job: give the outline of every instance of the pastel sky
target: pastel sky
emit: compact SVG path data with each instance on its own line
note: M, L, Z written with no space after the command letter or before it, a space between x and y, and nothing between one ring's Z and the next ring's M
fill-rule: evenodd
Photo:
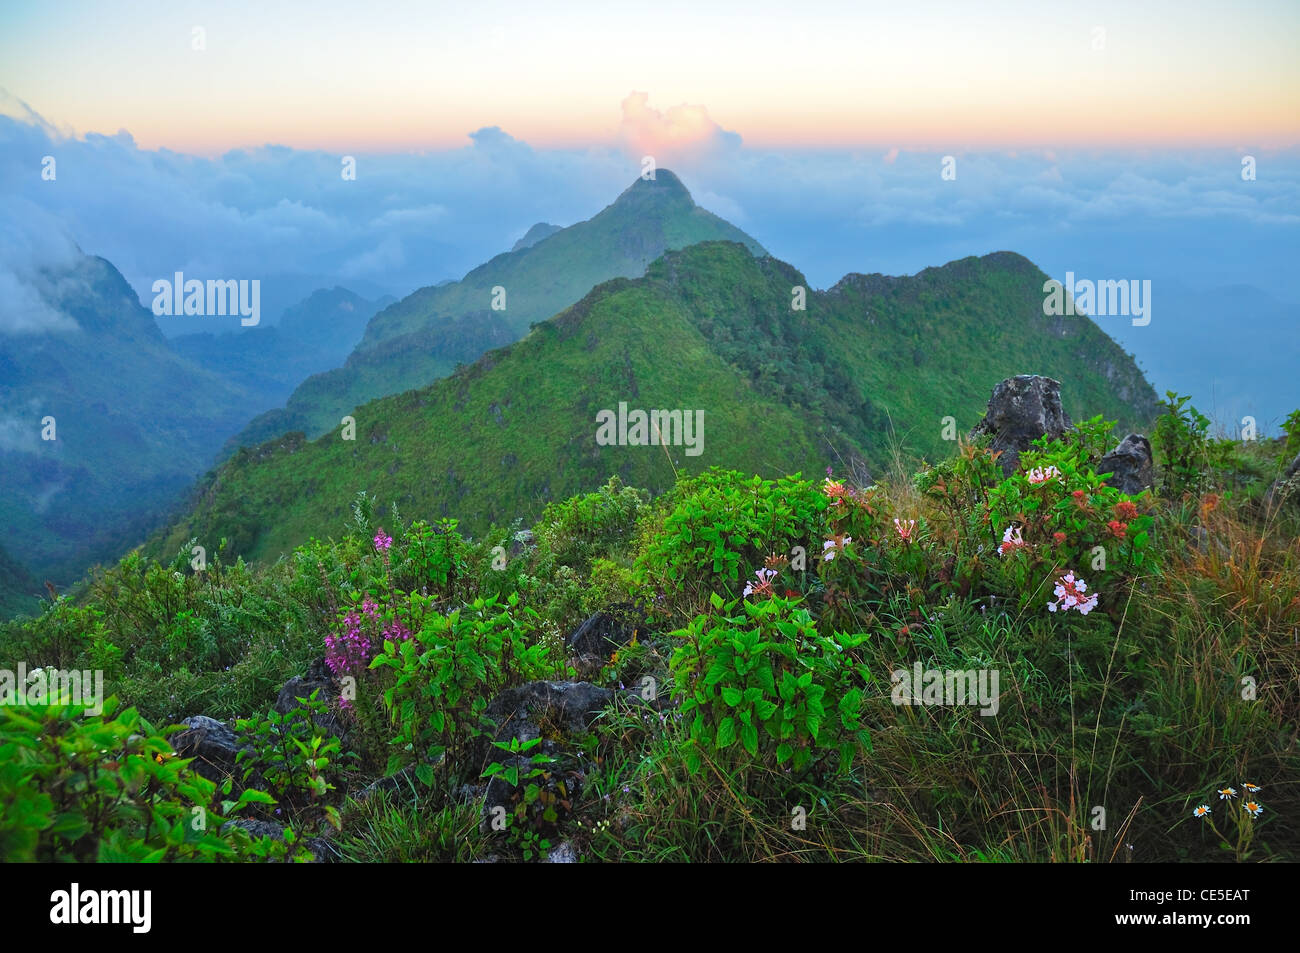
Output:
M369 2L226 0L220 3L8 0L0 8L0 87L77 133L129 130L139 145L207 155L265 143L348 152L447 148L464 143L467 132L493 123L539 148L606 144L620 133L619 105L631 90L650 90L662 108L689 103L659 132L678 143L706 133L710 120L759 148L876 145L944 150L998 146L1215 145L1259 150L1300 142L1300 4L1290 0L1248 3L1170 2L933 2L664 0L643 4L596 2ZM652 150L665 144L648 137L642 144Z

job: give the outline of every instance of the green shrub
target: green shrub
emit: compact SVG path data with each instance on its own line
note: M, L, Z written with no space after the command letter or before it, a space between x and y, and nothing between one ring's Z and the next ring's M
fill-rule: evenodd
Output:
M834 638L819 633L808 611L782 598L726 603L715 594L711 599L714 612L698 616L684 629L671 633L677 643L670 664L677 690L683 695L681 714L690 721L690 742L684 754L690 771L698 774L705 755L726 757L729 750L738 749L756 761L791 766L798 773L815 766L844 772L860 748L870 749L870 735L862 721L863 690L870 678L869 670L855 651L868 637L837 633ZM825 762L833 755L833 767Z
M685 611L702 608L709 593L735 598L753 567L762 566L769 554L787 555L797 546L806 548L821 540L828 500L817 486L797 476L771 481L714 468L699 476L681 481L665 501L662 520L652 520L641 529L642 546L636 564L639 581L655 589Z
M101 716L84 716L82 707L66 705L0 705L0 861L105 862L209 861L224 859L285 857L287 844L267 838L255 841L237 827L221 832L222 815L237 812L254 803L275 803L266 793L249 789L236 801L223 802L221 813L213 809L216 784L190 771L188 759L176 759L165 737L131 708L120 709L116 697L106 699Z
M433 783L434 765L443 754L444 776L453 780L460 774L477 775L461 759L469 744L482 733L481 718L491 698L506 687L553 673L547 645L531 641L527 621L536 615L524 608L524 621L514 615L518 599L512 596L504 607L494 598L480 599L445 616L431 612L415 637L396 643L388 641L370 664L372 669L385 667L397 670L395 682L382 696L397 730L392 742L399 749L389 759L388 774L414 759L418 778L426 784Z
M263 718L237 719L236 728L248 741L252 748L240 750L237 759L243 768L242 776L246 785L253 777L264 782L278 802L295 816L312 806L318 806L325 817L337 827L339 814L334 806L321 802L336 787L332 779L337 777L341 748L339 738L320 727L319 720L328 712L328 705L317 697L317 689L306 699L299 699L299 706L283 714L271 710ZM224 792L230 794L232 779L227 779Z

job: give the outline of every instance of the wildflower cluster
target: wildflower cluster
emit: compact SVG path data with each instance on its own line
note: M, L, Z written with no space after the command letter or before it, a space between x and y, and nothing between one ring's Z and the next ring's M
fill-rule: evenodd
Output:
M1021 536L1021 529L1013 524L1007 527L1003 535L1003 539L997 550L998 555L1004 555L1019 548L1027 547L1028 545ZM1057 534L1063 537L1064 534Z
M1098 593L1087 594L1088 584L1073 572L1069 572L1060 578L1054 589L1055 600L1046 605L1050 612L1056 612L1060 609L1068 610L1075 609L1082 615L1086 615L1098 605Z
M1027 475L1027 481L1032 485L1038 485L1053 481L1061 482L1063 478L1060 470L1055 465L1049 465L1045 467L1036 467L1030 470Z
M1233 786L1226 786L1215 791L1219 800L1224 802L1226 816L1235 823L1236 835L1235 845L1214 825L1210 803L1204 803L1193 808L1193 817L1204 821L1220 839L1222 848L1235 852L1238 861L1246 860L1250 853L1250 845L1253 839L1255 821L1264 812L1264 807L1256 798L1262 787L1252 783L1243 783L1244 797Z
M386 641L404 641L410 637L410 632L398 619L386 620L381 616L378 605L368 594L363 600L360 611L353 607L342 619L343 630L340 634L330 633L325 636L326 654L326 663L335 676L356 675L365 670L376 653Z

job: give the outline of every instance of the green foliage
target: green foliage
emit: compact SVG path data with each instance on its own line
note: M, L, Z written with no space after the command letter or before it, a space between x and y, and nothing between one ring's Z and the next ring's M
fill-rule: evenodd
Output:
M363 863L433 863L468 862L474 859L474 837L479 821L479 807L473 803L442 806L438 803L426 803L423 791L414 784L396 793L379 791L362 801L352 801L345 807L342 833L334 840L343 861Z
M295 813L327 796L335 787L330 778L336 771L342 745L337 737L321 728L319 721L328 711L328 705L317 698L318 691L314 691L309 699L299 699L299 706L282 715L273 710L261 718L236 720L236 728L252 746L252 751L241 750L236 760L243 765L243 779L246 784L254 778L267 784L276 801ZM321 806L325 816L333 823L338 824L337 808L327 804ZM224 792L230 794L231 779L226 780Z
M855 651L867 636L838 633L833 637L821 635L808 612L788 600L774 598L758 602L726 603L714 594L711 607L718 613L698 616L684 629L671 634L677 641L671 662L674 679L684 697L680 712L690 720L690 742L685 755L690 771L699 773L705 753L712 758L736 747L756 761L786 765L801 773L834 755L834 771L847 771L860 748L870 749L870 736L862 720L863 690L871 675Z
M787 554L796 546L808 547L820 538L828 501L815 485L796 476L774 481L713 469L703 475L682 481L663 503L663 519L650 524L636 566L642 581L687 606L700 606L709 592L738 596L742 579L748 576L750 566L762 565L768 553Z
M559 759L535 749L543 743L540 737L525 741L515 737L506 742L493 742L494 746L509 756L505 763L493 761L482 774L483 779L497 778L510 787L509 813L511 817L505 829L509 841L520 850L525 860L531 860L544 855L551 845L547 837L554 834L561 819L561 811L567 814L571 807L567 780L555 774L555 765Z
M276 859L341 821L334 843L346 860L472 860L494 851L534 860L563 840L587 860L1116 860L1198 860L1216 859L1221 838L1192 816L1186 795L1222 777L1251 778L1267 792L1268 810L1232 852L1237 859L1293 860L1295 802L1285 782L1300 770L1294 745L1296 660L1294 634L1300 624L1300 529L1295 512L1255 507L1252 496L1282 465L1283 441L1206 442L1203 471L1213 494L1122 496L1094 473L1111 425L1096 417L1023 453L1021 470L1006 478L985 448L969 444L908 480L768 480L733 471L686 472L661 499L617 482L548 507L531 543L514 539L520 523L468 541L450 519L405 524L396 512L365 506L340 540L312 540L272 565L246 565L216 547L205 572L192 571L185 546L164 565L135 555L0 635L1 663L104 669L116 693L143 713L107 737L122 713L47 727L30 707L0 706L0 841L7 859L132 857ZM266 710L288 676L302 674L355 611L358 691L338 712L353 762L317 726L321 706L239 723L257 739L241 799L228 801L172 757L144 724L201 712L229 718ZM584 677L611 690L654 678L659 697L608 708L560 751L550 723L538 725L546 742L490 742L484 711L502 690L535 678L571 677L562 638L587 612L631 601L653 623ZM972 705L896 705L874 678L916 666L1000 673L996 715ZM1046 610L1056 577L1073 568L1102 599L1087 617ZM273 818L272 794L292 827L285 842L254 844L221 824L229 816ZM489 783L507 786L512 822L504 839L480 828L483 764ZM361 797L362 786L405 765L398 791ZM1095 831L1081 805L1106 805L1111 825ZM208 831L176 828L204 805ZM142 782L134 755L158 751ZM790 825L794 806L806 809L807 829Z
M1187 403L1190 397L1167 390L1165 400L1159 401L1164 413L1157 419L1152 438L1152 444L1160 462L1161 492L1173 497L1201 493L1219 481L1219 472L1230 467L1230 441L1216 441L1208 436L1209 419Z
M1287 463L1300 453L1300 408L1289 414L1282 427L1286 437L1283 447L1282 456Z
M286 857L287 845L266 838L254 842L238 827L221 834L222 813L213 809L216 785L189 770L189 760L175 758L167 739L132 708L120 709L116 698L108 698L100 716L85 716L83 707L64 705L0 705L0 860L7 862L124 862L197 861ZM223 803L225 814L235 813L254 803L275 803L267 794L249 788L236 800Z
M423 521L416 521L404 535L404 545L394 563L392 574L394 588L407 591L419 590L427 594L431 593L445 599L454 599L463 591L468 570L469 548L457 529L457 521L453 519L442 519L431 525Z
M399 749L389 758L388 774L413 759L419 779L428 785L434 778L434 764L443 757L444 773L452 781L457 777L453 772L467 770L456 758L482 731L481 719L489 700L503 688L553 672L545 644L530 643L528 622L535 614L524 608L519 619L514 611L519 601L514 596L501 606L495 598L479 599L446 615L430 614L414 638L398 643L386 642L383 651L375 656L370 668L393 668L397 674L394 684L384 691L383 699L397 730L391 742Z

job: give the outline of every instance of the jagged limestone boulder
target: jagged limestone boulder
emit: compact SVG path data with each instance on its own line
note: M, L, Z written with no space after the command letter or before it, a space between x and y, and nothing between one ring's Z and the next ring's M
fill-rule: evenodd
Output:
M1046 435L1053 439L1061 437L1072 425L1062 406L1059 381L1038 375L1021 375L1004 380L995 386L984 417L971 432L970 437L990 436L990 450L999 455L998 461L1005 476L1012 474L1018 466L1020 454L1031 446L1034 440Z

